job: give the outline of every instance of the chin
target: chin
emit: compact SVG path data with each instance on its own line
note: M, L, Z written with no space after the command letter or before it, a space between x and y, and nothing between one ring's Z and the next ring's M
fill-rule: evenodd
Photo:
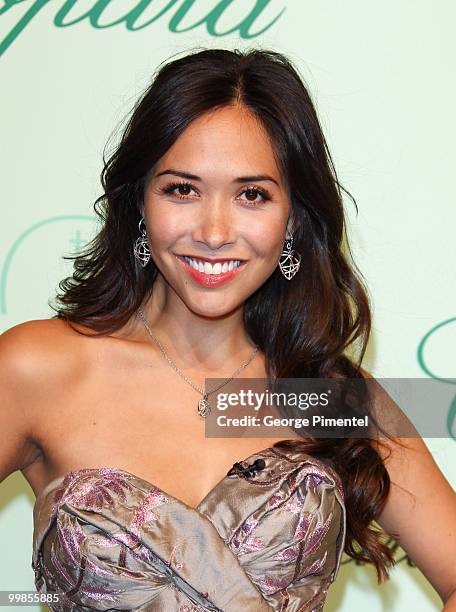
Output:
M220 318L226 316L243 307L244 302L239 303L227 304L226 300L220 300L213 301L217 303L203 303L199 300L186 302L188 308L197 315L209 318Z

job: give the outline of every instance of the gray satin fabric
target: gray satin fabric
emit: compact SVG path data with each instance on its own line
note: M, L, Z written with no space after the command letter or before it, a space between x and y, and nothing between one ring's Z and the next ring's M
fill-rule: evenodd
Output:
M58 593L61 601L49 604L51 611L138 610L161 612L264 612L273 610L290 612L322 610L328 588L336 576L343 550L346 528L342 487L337 474L328 466L297 449L269 448L240 461L245 467L261 456L266 463L265 469L251 476L236 474L224 477L195 509L131 473L119 468L106 467L75 470L51 481L35 502L32 564L37 592Z

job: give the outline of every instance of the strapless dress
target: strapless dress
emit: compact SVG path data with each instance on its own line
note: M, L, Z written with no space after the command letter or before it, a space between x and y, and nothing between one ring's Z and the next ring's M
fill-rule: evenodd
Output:
M37 593L54 594L57 601L47 604L49 609L59 611L112 610L134 610L160 612L211 612L321 611L329 588L339 569L346 533L346 517L341 480L332 467L298 449L268 447L237 463L245 470L230 470L194 509L135 474L116 467L81 468L67 473L50 482L37 497L33 511L34 524L32 562ZM246 470L256 458L264 461L263 469L253 473Z

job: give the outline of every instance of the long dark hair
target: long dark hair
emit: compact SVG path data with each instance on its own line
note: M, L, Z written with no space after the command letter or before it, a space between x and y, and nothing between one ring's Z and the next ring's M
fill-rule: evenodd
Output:
M73 275L59 282L58 306L50 305L60 318L86 326L97 335L108 334L122 327L150 295L158 270L152 261L144 270L135 259L132 246L139 234L138 225L143 208L144 187L147 173L167 151L190 123L210 110L234 104L242 105L262 122L273 144L275 157L289 192L294 222L293 246L302 256L301 268L291 282L284 278L278 268L245 303L244 322L249 335L265 354L268 376L294 378L330 377L336 372L344 377L364 378L360 368L371 330L370 300L361 275L352 259L346 235L342 191L356 202L340 183L311 98L298 71L284 55L270 50L246 50L206 49L191 53L160 66L151 83L136 105L124 129L118 146L104 163L101 179L104 192L95 202L94 209L103 224L99 233L78 255L64 257L75 261ZM312 454L335 463L343 481L347 514L347 533L345 552L354 559L375 564L379 581L388 576L388 567L393 563L392 554L384 542L385 534L372 524L383 509L389 490L389 477L380 455L367 439L341 438L306 441L302 444ZM346 354L358 344L358 359Z

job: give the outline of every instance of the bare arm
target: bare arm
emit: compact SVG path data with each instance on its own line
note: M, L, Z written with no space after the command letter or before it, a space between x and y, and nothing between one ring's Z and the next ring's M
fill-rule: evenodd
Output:
M384 460L391 479L391 490L384 510L378 523L389 533L398 535L399 542L435 588L445 603L445 611L456 610L454 594L456 586L456 495L438 467L423 441L419 439L402 439L403 447L390 444L391 456Z
M11 328L0 335L0 429L2 433L2 443L0 447L0 482L15 471L24 469L34 461L39 455L39 449L36 445L33 438L33 396L32 387L26 382L34 376L31 366L30 356L28 352L30 324L26 323Z
M447 599L445 604L444 607L444 612L452 612L456 611L456 591L453 591L449 598Z
M390 441L383 437L384 446L380 445L378 449L383 458L391 480L391 489L383 512L378 521L381 526L390 534L398 537L399 542L437 591L445 604L444 612L456 612L456 494L438 467L427 447L421 438L404 438Z

